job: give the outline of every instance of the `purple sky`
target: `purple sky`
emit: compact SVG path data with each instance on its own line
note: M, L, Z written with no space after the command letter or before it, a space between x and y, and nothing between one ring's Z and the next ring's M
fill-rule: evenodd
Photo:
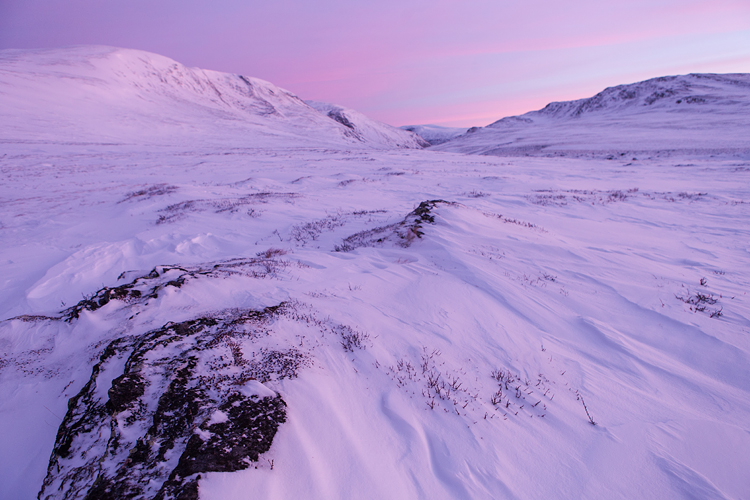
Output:
M244 0L0 0L0 48L56 47L79 44L102 44L147 50L171 57L187 65L263 78L304 97L344 105L393 125L431 123L454 126L485 125L499 118L540 108L550 101L588 97L608 86L659 76L695 72L750 72L750 0L471 0L457 1L435 0Z

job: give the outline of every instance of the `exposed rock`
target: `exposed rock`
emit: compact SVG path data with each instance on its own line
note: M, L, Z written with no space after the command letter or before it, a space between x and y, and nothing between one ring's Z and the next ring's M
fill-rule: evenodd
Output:
M45 318L49 319L63 319L68 322L78 319L83 310L94 311L107 304L112 300L117 300L132 304L146 302L150 299L157 298L162 290L168 287L181 288L187 281L201 277L221 277L238 274L259 278L275 276L278 270L288 266L289 262L275 258L276 255L265 256L261 255L255 258L230 259L225 261L207 264L200 266L182 266L166 265L156 266L147 275L138 276L128 283L114 287L103 287L91 295L86 297L73 306L61 311L62 318ZM122 273L119 278L124 278L127 273Z
M454 203L443 200L429 200L422 202L400 222L363 231L349 236L343 240L341 245L335 247L336 251L348 252L358 248L376 246L391 241L402 247L408 247L417 238L421 238L424 234L421 230L424 223L434 224L435 220L432 210L439 204L446 204L450 205Z
M266 327L285 307L284 303L258 311L232 311L179 323L171 323L142 335L118 339L109 344L94 367L89 381L78 394L69 401L69 409L59 429L46 477L39 495L40 499L156 499L196 499L200 473L235 471L247 468L269 449L279 425L286 420L285 403L279 395L261 385L268 380L296 377L298 368L306 362L305 354L294 350L252 349L253 362L244 358L240 343L253 346L255 339L268 335Z

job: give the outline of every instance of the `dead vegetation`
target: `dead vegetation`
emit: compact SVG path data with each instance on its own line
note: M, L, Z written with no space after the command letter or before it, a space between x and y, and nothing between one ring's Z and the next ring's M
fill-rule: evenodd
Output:
M681 192L677 193L667 192L642 192L637 187L625 190L611 190L607 191L593 190L538 190L526 197L531 203L542 206L556 206L561 207L570 204L606 205L619 202L623 202L635 198L643 198L651 200L664 200L670 202L684 201L691 202L702 200L708 194L700 192L696 193Z
M141 335L116 339L104 349L88 383L70 400L68 411L60 426L39 498L74 498L82 494L88 498L197 498L197 474L208 472L229 472L249 468L269 449L279 425L286 420L286 405L280 395L259 394L243 389L248 382L296 377L299 369L311 362L303 352L279 343L272 347L262 342L270 336L273 323L283 312L285 303L259 310L229 310L178 323L170 323ZM97 390L98 385L107 387L112 370L117 374L107 392Z
M148 274L137 276L128 283L112 287L104 287L87 296L73 306L61 311L61 316L52 319L63 319L68 322L78 318L83 310L94 311L114 300L127 304L145 303L150 299L156 299L162 291L170 287L181 288L186 282L203 277L214 278L240 275L255 278L276 278L281 271L293 264L289 261L278 259L285 251L272 248L264 252L260 252L256 258L238 258L195 266L176 266L164 265L154 267ZM122 273L117 279L124 279L128 273Z
M686 293L682 295L675 294L675 298L688 305L689 310L695 313L699 312L707 314L711 318L721 318L724 314L722 305L716 307L720 300L724 298L721 294L717 295L706 290L700 290L693 292L686 288ZM708 278L702 277L699 281L699 286L704 289L708 288ZM718 276L723 276L726 272L719 270L715 270L714 274Z
M424 224L435 224L435 218L432 211L438 204L455 205L455 203L442 200L431 200L422 202L400 222L359 232L344 239L340 245L336 245L334 249L338 252L349 252L361 247L370 247L379 245L389 241L405 248L411 245L416 239L420 238L425 234L422 230Z
M675 298L689 305L689 310L693 312L701 312L709 315L710 318L719 318L723 316L723 306L715 307L709 307L716 305L721 297L722 296L717 297L713 293L697 291L692 293L688 290L686 295L682 296L675 294ZM704 277L701 281L701 286L706 286Z
M500 369L491 371L491 378L497 382L497 389L490 397L489 402L506 418L511 415L516 417L521 412L530 416L545 417L547 410L547 403L553 401L554 393L551 381L543 374L539 372L536 381L522 377L508 369Z
M361 218L372 215L386 213L386 210L360 210L362 211L344 212L340 212L328 216L324 218L311 221L296 225L292 227L290 238L298 245L304 246L311 241L316 241L323 232L329 232L348 223L353 219Z
M248 205L262 204L267 203L272 200L290 200L300 197L299 193L292 193L260 192L234 197L211 199L204 199L188 200L173 204L159 210L161 214L156 222L158 224L174 222L184 217L188 214L209 211L216 213L236 213ZM258 215L255 209L250 208L245 211L247 215L253 217Z
M137 201L150 199L154 197L168 195L178 190L178 186L169 185L163 183L150 186L146 188L128 193L119 203L121 203L133 200L137 200Z
M336 322L329 317L321 318L312 306L308 304L294 300L286 302L283 311L284 316L293 321L317 328L323 336L331 335L339 339L339 344L343 347L344 351L352 352L356 349L364 351L371 342L370 334L350 326ZM300 339L302 345L305 339Z
M395 365L388 366L385 370L398 387L415 396L420 395L423 399L428 409L433 410L441 409L446 413L455 413L459 416L468 414L479 397L478 393L472 393L463 379L465 372L460 369L454 370L448 368L440 350L423 347L419 360L412 361L407 357L402 357L397 360Z
M504 223L517 225L521 227L538 230L539 232L546 233L546 230L532 223L525 221L520 220L513 218L505 217L501 214L497 214L489 212L482 212L485 216L499 220Z
M571 202L598 205L604 205L612 203L626 201L629 197L634 196L639 192L639 188L633 188L625 191L617 190L606 191L592 190L538 190L534 192L535 194L527 196L531 203L543 206L564 206Z

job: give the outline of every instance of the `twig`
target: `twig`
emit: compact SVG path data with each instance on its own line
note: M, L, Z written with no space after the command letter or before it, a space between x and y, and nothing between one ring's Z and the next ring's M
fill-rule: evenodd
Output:
M596 425L596 423L590 414L588 410L582 395L579 394L578 397L581 401L582 403L589 420L592 425Z

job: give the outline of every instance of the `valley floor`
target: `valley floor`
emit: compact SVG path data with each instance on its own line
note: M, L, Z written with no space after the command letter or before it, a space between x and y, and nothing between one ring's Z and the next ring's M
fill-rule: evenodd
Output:
M138 339L167 325L202 318L228 318L281 306L235 335L216 337L213 347L231 384L254 384L253 396L278 393L287 406L271 446L243 471L203 473L197 487L203 499L260 498L522 498L750 498L750 156L689 157L676 154L650 158L504 158L409 150L393 151L290 149L139 148L125 145L4 144L0 165L0 267L3 282L0 291L0 498L31 499L39 493L69 400L83 390L108 345L118 339ZM134 283L144 294L68 309L100 290ZM247 376L248 367L270 352L284 353L293 364ZM73 447L105 439L80 432ZM113 381L125 368L118 360L103 381ZM227 415L202 408L213 426ZM186 430L206 437L207 424ZM105 402L107 386L90 392ZM93 443L88 454L102 453Z

